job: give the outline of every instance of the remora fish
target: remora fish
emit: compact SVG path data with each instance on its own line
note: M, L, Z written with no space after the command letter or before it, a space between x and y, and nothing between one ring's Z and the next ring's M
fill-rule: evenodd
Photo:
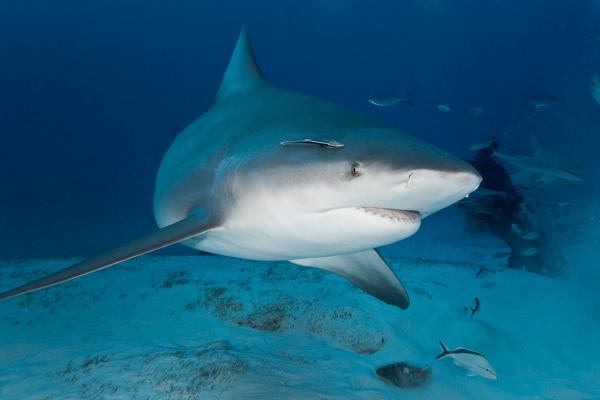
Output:
M287 260L300 265L324 269L344 277L366 292L387 303L405 309L409 304L408 293L375 248L409 237L418 230L423 218L458 201L478 187L482 177L467 163L441 150L342 107L307 95L282 89L266 81L255 61L246 32L242 31L212 106L175 138L162 161L157 175L154 199L154 213L159 230L53 274L0 294L0 299L6 299L67 281L176 243L214 254L256 260Z
M415 105L412 99L413 94L414 96L414 91L411 91L404 96L399 97L392 94L388 92L375 95L369 97L368 101L373 104L379 106L386 107L391 106L400 102L405 102L413 107Z
M465 368L469 371L468 376L480 376L489 379L497 380L497 374L491 365L484 356L472 350L464 348L457 348L453 350L449 350L447 346L441 341L439 341L442 352L435 358L438 360L448 357L452 359L455 365Z

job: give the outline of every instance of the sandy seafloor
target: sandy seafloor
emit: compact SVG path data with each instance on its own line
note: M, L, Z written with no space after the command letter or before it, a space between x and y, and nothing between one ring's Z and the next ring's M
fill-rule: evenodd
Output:
M405 312L375 300L335 275L286 263L252 262L216 256L146 256L57 287L0 303L0 399L418 399L600 399L600 296L593 287L565 279L553 279L521 271L503 269L493 249L446 249L437 246L435 257L386 257L409 289L412 305ZM497 382L468 375L449 360L436 361L439 338L452 347L464 346L484 353L499 374ZM420 389L401 389L382 381L374 372L378 366L403 360L432 369L431 381ZM0 263L0 286L2 290L60 268L76 260L52 259ZM481 299L481 312L471 319L464 308L472 304L475 296ZM476 278L475 273L484 264L491 272Z

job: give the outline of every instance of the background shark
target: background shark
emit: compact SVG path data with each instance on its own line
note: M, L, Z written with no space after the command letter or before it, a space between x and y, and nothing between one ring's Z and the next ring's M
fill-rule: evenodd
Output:
M531 135L530 139L533 152L531 156L517 155L509 155L498 152L495 152L494 155L508 164L528 172L538 174L542 176L543 182L547 183L555 179L561 179L569 181L581 181L582 179L577 173L573 172L573 168L565 158L558 154L547 150L541 147L539 141L535 135Z
M246 33L243 29L212 107L177 137L165 155L158 172L154 202L154 213L160 230L115 249L41 279L1 294L0 299L5 299L72 279L178 242L196 249L222 255L257 260L288 260L301 265L325 269L345 277L362 289L389 304L404 308L409 306L408 295L400 282L374 248L407 238L418 230L423 218L458 201L477 188L481 179L479 174L465 162L417 139L384 126L334 104L276 87L266 81L255 61Z

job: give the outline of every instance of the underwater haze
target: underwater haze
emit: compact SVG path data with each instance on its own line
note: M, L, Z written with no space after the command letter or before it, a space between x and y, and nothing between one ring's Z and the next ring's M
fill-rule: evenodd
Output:
M0 3L0 134L3 142L0 163L0 399L496 399L600 399L600 255L600 167L600 1L389 1L335 0L279 1L25 1Z

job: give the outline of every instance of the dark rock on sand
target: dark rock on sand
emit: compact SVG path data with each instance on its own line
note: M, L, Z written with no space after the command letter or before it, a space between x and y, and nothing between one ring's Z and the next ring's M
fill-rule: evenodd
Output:
M397 362L399 363L394 363L381 367L376 370L377 375L385 381L401 388L411 388L420 387L426 384L429 380L431 376L431 370L425 366L424 368L412 365L405 362Z

